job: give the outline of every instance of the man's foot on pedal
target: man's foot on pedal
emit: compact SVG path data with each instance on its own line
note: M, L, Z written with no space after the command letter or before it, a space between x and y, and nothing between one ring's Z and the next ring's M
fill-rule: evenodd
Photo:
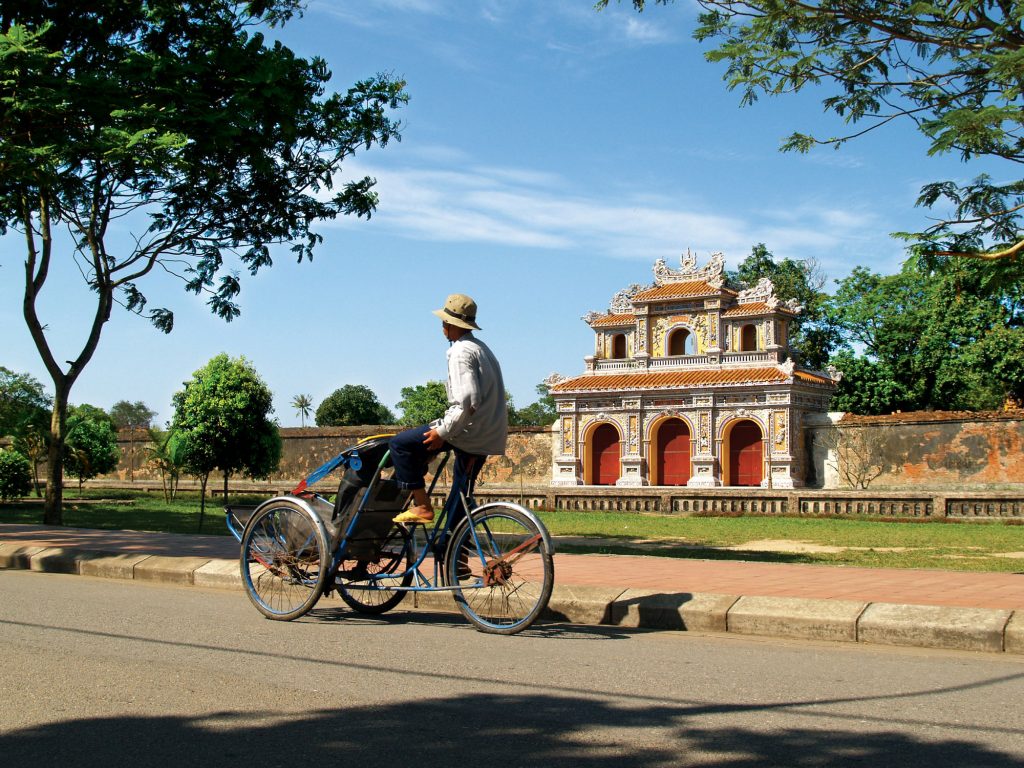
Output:
M399 514L393 518L393 523L406 524L428 524L433 522L434 518L434 510L421 507L414 507Z

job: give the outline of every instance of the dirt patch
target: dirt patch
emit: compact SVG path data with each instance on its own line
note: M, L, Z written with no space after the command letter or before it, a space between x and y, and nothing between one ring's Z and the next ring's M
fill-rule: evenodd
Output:
M756 540L724 548L735 551L794 553L814 553L837 554L849 551L907 552L910 548L903 547L892 547L886 548L821 545L812 542L796 540Z

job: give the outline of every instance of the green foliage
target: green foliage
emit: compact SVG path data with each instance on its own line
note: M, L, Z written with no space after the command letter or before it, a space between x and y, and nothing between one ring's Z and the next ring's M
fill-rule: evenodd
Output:
M444 382L434 380L422 385L401 388L401 399L397 406L403 412L399 421L400 425L410 426L428 424L443 416L448 407L447 391Z
M91 406L80 406L68 417L64 459L64 468L67 473L79 480L79 486L85 480L113 471L117 467L120 457L116 432L111 421L102 411ZM102 416L96 415L99 410Z
M86 419L94 421L107 423L112 427L116 428L114 421L110 414L102 408L86 403L75 405L70 405L68 409L68 419L74 416L80 419Z
M509 422L511 426L550 426L557 418L557 412L554 398L550 395L548 386L544 384L538 384L535 389L540 398L533 403L520 409L510 409Z
M796 361L807 367L821 370L826 364L831 352L840 342L838 331L831 324L825 309L827 295L822 290L824 279L814 261L795 261L788 258L778 262L762 242L753 247L749 256L727 275L729 282L742 289L754 287L761 278L772 280L776 297L783 301L795 299L804 309L791 321L789 331L789 346Z
M363 385L345 385L337 389L322 401L315 414L316 424L321 427L330 426L381 425L394 424L395 417L378 399L375 393L369 388Z
M6 500L26 496L32 486L32 479L29 460L22 454L14 450L0 450L0 499Z
M33 428L45 428L49 426L49 411L52 401L46 394L42 384L29 374L17 373L0 365L0 436L18 436Z
M901 408L905 404L910 402L909 394L906 389L895 377L887 364L861 356L857 356L847 349L833 357L832 364L844 374L830 403L830 410L843 411L864 415L874 415L890 413Z
M866 414L918 409L969 410L998 409L1009 399L1019 401L1024 397L1024 268L1009 261L993 263L953 258L931 268L926 261L907 263L899 273L885 277L858 267L840 283L828 306L831 322L841 331L847 349L832 361L845 374L831 407Z
M116 428L124 428L128 427L148 429L151 425L152 419L156 416L156 412L151 409L142 401L131 402L124 400L119 400L111 407L110 416Z
M848 134L823 139L797 131L784 141L782 149L805 152L818 145L840 146L850 140L895 121L910 121L928 142L928 155L956 153L965 161L979 156L1007 160L1006 179L997 183L983 175L964 185L948 180L924 185L917 205L940 208L941 221L918 233L899 233L915 246L916 255L969 254L1001 259L1024 251L1020 216L1024 206L1024 181L1012 178L1024 157L1024 37L1020 32L1024 14L1022 3L975 0L954 3L882 2L875 0L824 0L815 3L772 0L696 0L703 9L694 35L700 41L714 40L718 47L706 54L709 61L726 63L725 79L730 89L739 89L743 105L754 103L761 95L775 96L810 89L824 94L823 107L853 127ZM635 8L643 11L645 0L631 0Z
M281 445L277 424L268 418L273 411L272 394L253 367L245 358L232 359L226 354L220 354L194 373L184 390L175 393L172 398L175 410L172 428L174 439L171 446L181 465L188 473L204 479L217 468L227 476L241 471L252 478L265 478L279 466Z

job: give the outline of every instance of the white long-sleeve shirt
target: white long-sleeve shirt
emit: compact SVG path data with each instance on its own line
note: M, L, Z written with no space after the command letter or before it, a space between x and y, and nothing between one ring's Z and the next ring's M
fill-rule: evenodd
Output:
M442 438L452 445L469 453L481 455L503 455L507 446L508 423L505 389L499 364L490 349L469 331L451 344L447 352L448 372L446 387L449 406L443 417L432 424Z

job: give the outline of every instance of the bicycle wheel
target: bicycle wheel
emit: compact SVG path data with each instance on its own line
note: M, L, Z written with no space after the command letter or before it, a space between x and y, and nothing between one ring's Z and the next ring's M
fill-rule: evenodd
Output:
M322 592L330 561L327 542L323 532L313 515L301 506L287 500L272 502L252 516L242 533L240 560L241 577L248 596L258 610L269 618L277 620L292 620L308 612L316 603Z
M379 559L370 561L343 559L339 565L337 583L338 592L342 598L354 611L364 614L382 614L396 607L407 595L406 591L393 589L397 586L408 587L413 581L411 538L405 528L395 526L389 532L383 543Z
M445 565L448 584L460 586L453 593L459 611L481 631L500 634L514 634L530 626L546 607L550 598L554 577L553 557L546 543L540 524L521 508L511 504L495 503L476 509L460 524L452 538Z

